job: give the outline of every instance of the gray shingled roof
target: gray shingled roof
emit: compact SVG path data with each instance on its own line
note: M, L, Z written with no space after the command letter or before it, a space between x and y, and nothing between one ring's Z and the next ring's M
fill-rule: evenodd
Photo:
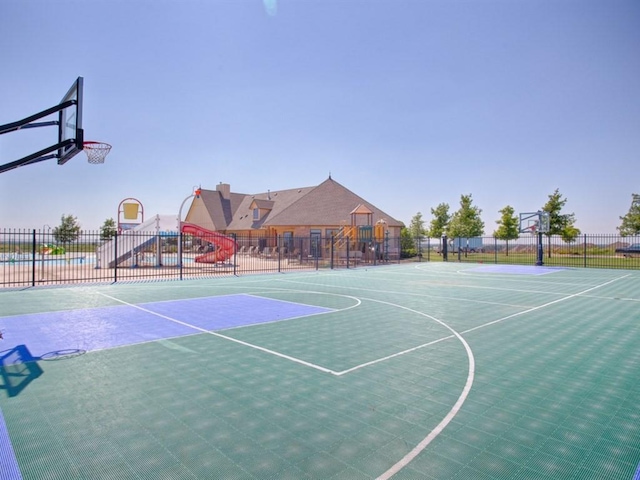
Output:
M271 226L294 225L308 226L319 225L351 225L351 213L359 204L366 205L373 213L373 223L383 218L391 226L399 226L400 222L360 197L329 177L323 182L297 201L281 211L272 215L265 221L265 225Z
M228 225L232 222L235 214L246 196L242 194L237 194L231 193L229 199L224 199L219 191L215 190L209 190L201 189L200 196L214 225L217 230L223 230L228 229Z
M373 223L381 219L385 220L389 226L399 226L403 224L360 197L329 177L318 186L275 191L251 195L235 193L231 193L229 201L224 199L219 191L202 189L201 198L217 230L231 230L235 231L257 229L263 226L285 226L348 225L352 222L350 213L360 204L365 205L373 212ZM259 209L272 209L258 221L253 222L253 202Z
M259 228L267 223L269 218L272 218L284 209L298 201L316 187L305 187L301 188L269 192L251 195L246 195L236 212L234 218L227 228L229 230L247 230ZM252 205L255 200L259 209L264 202L272 201L271 211L257 222L253 222L253 214Z

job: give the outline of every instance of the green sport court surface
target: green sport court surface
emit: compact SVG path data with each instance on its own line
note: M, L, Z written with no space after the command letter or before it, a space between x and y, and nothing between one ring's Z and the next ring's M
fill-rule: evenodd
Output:
M0 361L0 479L375 479L639 479L640 471L640 273L628 271L427 263L395 266L184 281L5 291L0 294Z

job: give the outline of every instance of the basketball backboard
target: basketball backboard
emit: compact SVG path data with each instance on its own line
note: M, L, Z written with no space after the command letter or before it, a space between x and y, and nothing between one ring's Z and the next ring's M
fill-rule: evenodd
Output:
M63 146L58 150L58 165L64 164L83 149L84 138L82 126L83 81L83 77L78 77L62 99L60 104L70 101L76 101L71 106L64 108L59 112L59 130L58 135L59 143L63 143L68 140L74 140L71 144Z
M549 213L542 211L533 212L520 213L519 220L519 233L548 233L550 228L549 217Z
M78 76L59 104L20 120L0 126L0 135L19 131L23 129L53 126L57 126L57 143L51 142L48 146L17 160L0 165L0 174L5 172L23 166L51 159L57 159L59 165L64 164L84 148L84 136L82 126L83 88L83 78ZM57 120L39 121L53 115L57 115Z

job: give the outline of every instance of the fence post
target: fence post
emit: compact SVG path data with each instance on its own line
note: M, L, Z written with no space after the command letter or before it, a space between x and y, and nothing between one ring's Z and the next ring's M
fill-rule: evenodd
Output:
M237 239L237 235L236 233L232 233L231 235L234 241L234 245L233 266L233 275L237 277L237 270L238 250Z
M334 255L335 249L334 251L335 238L335 234L332 234L330 238L330 269L333 270L334 268Z
M276 237L277 261L278 263L278 273L282 272L281 271L281 250L282 246L281 237L282 236L278 235Z
M583 256L584 264L585 269L587 265L587 236L588 235L584 234L583 248L584 254Z
M494 263L497 264L498 262L497 242L497 237L494 237ZM507 241L506 247L507 249L507 254L508 252L508 239Z
M375 235L371 244L372 244L373 256L373 265L377 267L378 261L378 257L380 249L380 243L376 241Z
M177 262L178 260L179 274L179 280L183 280L183 259L182 261L183 235L181 227L178 233L178 257ZM208 251L208 248L205 248L205 251Z
M117 231L114 237L115 238L114 247L114 283L118 282L117 281L117 267L118 261L117 263L118 256L117 258L118 252L118 248L119 238L118 233Z
M445 234L446 235L442 235L442 258L444 262L448 261L448 246L447 235Z
M383 250L383 258L386 264L389 260L389 232L390 231L386 230L385 235ZM400 254L398 254L398 263L400 263ZM398 238L398 240L398 246L400 243Z
M36 231L34 228L32 231L32 283L31 281L32 286L35 286L36 278Z
M346 268L349 269L350 250L350 237L348 236L345 238L347 239L346 250Z

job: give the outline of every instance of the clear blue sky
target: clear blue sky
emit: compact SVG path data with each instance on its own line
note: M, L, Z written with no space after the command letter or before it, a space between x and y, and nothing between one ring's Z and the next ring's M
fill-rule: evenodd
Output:
M540 209L557 187L568 201L564 212L576 214L577 226L585 233L613 233L630 206L632 193L640 193L640 3L636 0L276 0L242 0L3 0L0 4L0 124L16 121L57 104L78 75L85 78L84 139L110 142L114 148L103 166L90 166L82 152L63 167L50 160L0 174L0 228L39 228L59 225L61 214L74 214L85 230L99 228L108 217L117 218L118 203L129 196L141 200L147 215L175 213L194 185L213 190L218 182L230 183L233 192L254 193L317 185L331 175L338 182L406 224L419 211L428 224L431 209L444 201L457 211L461 194L472 194L475 205L481 208L487 236L495 230L500 208L511 204L517 213ZM0 135L0 164L13 161L56 141L54 128L42 128Z

